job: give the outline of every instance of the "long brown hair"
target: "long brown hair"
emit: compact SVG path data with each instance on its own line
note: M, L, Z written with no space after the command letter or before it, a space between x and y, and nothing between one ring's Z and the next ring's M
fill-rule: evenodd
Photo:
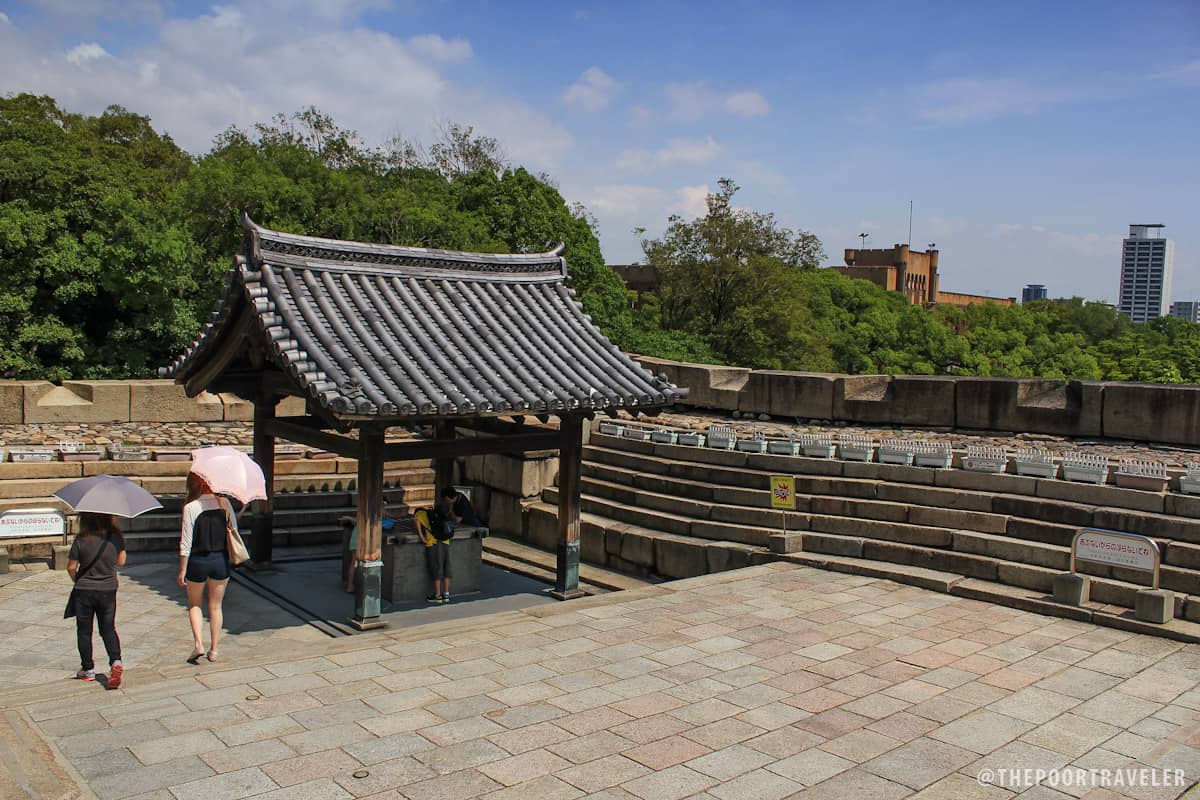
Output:
M206 494L212 494L212 491L207 482L200 476L193 472L189 472L186 481L186 495L184 503L189 503Z
M90 512L79 512L79 529L77 537L93 535L107 537L120 533L120 529L114 516L110 514L102 514Z

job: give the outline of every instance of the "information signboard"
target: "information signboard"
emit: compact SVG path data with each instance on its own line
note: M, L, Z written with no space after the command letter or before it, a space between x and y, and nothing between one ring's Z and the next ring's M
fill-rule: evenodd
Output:
M772 508L794 510L796 506L794 476L771 475L770 479L771 501Z
M1072 545L1072 556L1071 571L1075 572L1075 561L1080 560L1137 570L1152 573L1152 588L1158 589L1160 553L1157 543L1149 537L1116 531L1088 528L1082 528L1075 536Z
M61 536L65 538L66 532L66 519L64 514L56 509L16 509L0 512L0 538Z

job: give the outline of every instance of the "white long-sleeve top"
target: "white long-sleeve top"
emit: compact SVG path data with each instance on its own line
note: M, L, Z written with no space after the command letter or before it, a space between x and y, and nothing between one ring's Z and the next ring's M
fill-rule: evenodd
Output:
M213 494L205 494L184 505L182 513L181 533L179 550L180 556L190 556L191 552L194 526L198 517L205 511L224 510L227 518L227 524L236 528L237 521L232 508L228 501Z

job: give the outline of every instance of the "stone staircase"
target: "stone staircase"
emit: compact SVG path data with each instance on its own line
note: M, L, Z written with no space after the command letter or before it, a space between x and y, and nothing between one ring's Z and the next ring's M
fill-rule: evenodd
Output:
M1082 609L1055 604L1050 598L1053 577L1069 568L1071 538L1083 526L1120 530L1154 537L1162 551L1161 587L1176 591L1175 622L1167 626L1200 633L1200 572L1200 498L1020 476L716 450L636 441L594 433L584 450L581 543L582 560L630 573L682 578L774 560L785 560L903 582L1079 619L1100 619L1126 627L1141 625L1129 613L1137 590L1144 587L1144 573L1080 562L1078 569L1092 575L1092 603ZM525 535L534 544L552 550L556 539L557 489L551 489L529 507ZM790 474L796 477L797 511L786 512L770 509L768 475Z

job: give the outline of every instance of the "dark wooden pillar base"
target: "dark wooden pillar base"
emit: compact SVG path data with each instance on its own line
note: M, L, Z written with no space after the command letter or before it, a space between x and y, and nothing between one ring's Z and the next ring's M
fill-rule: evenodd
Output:
M385 428L372 425L365 425L359 428L360 451L358 455L357 519L358 537L356 556L355 612L349 623L360 631L382 627L387 624L380 619L382 572L382 535L383 485Z
M579 532L581 455L582 439L582 419L577 416L560 417L559 492L558 523L559 527L555 588L551 595L560 599L569 599L584 594L579 588Z
M358 562L356 573L355 614L348 621L357 630L368 630L384 627L388 624L380 617L381 603L380 596L383 561Z

